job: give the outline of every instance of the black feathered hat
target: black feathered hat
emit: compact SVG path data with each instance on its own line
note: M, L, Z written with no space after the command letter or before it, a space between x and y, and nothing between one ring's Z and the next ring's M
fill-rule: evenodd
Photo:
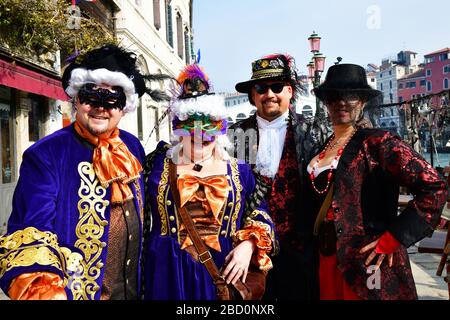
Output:
M150 89L146 86L146 81L174 79L168 75L156 74L144 75L140 73L136 63L136 55L116 45L108 44L88 52L82 56L77 56L73 58L65 69L62 78L63 88L68 95L73 98L77 95L81 87L88 83L105 84L122 87L126 96L126 105L124 109L125 112L133 111L136 107L138 100L144 93L148 93L154 101L167 101L171 99L164 92Z

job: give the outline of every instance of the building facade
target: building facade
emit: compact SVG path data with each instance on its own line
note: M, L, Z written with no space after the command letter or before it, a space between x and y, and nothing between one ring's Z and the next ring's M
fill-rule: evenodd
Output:
M18 178L23 152L37 140L71 123L73 116L72 107L61 86L61 52L54 52L39 56L23 57L11 54L6 44L0 44L0 143L1 151L0 166L2 170L0 181L0 234L4 233L11 208L12 195ZM155 0L151 1L133 0L98 0L94 2L84 1L77 2L83 17L96 19L109 31L115 35L120 45L136 53L141 70L146 73L163 73L176 77L183 67L192 61L193 44L192 23L192 0ZM158 121L167 109L167 105L159 104L153 101L148 95L143 95L136 111L125 116L122 120L119 127L132 133L140 139L147 153L153 151L158 141L163 140L169 141L171 130L168 116L155 128ZM159 83L162 90L165 83Z
M426 90L427 94L442 92L441 91L450 89L450 48L445 48L440 50L424 55L425 61L424 70L425 68Z
M382 63L378 72L376 81L377 89L383 93L383 104L398 103L398 80L418 70L419 66L418 56L416 52L408 51L400 51L395 59L391 58L382 59ZM380 110L380 117L379 121L381 128L400 134L402 125L398 108L394 106L392 107L385 107Z

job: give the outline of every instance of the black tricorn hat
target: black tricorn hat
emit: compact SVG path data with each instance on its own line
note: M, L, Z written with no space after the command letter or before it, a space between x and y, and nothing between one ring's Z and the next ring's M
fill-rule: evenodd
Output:
M276 80L281 79L290 81L294 87L296 86L298 81L293 58L284 54L274 54L255 60L252 64L252 75L250 80L238 83L235 85L235 89L239 92L244 93L249 93L252 87L256 82L264 80Z
M351 94L359 96L363 100L367 101L377 96L382 94L382 92L373 88L368 84L366 72L364 68L355 64L338 64L332 66L329 68L324 82L312 91L321 100L323 101L339 99L344 94Z

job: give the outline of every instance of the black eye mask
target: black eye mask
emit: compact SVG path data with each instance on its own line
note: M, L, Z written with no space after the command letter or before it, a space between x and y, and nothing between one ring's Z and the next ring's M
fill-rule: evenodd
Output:
M101 88L94 89L95 84L90 83L83 86L79 91L78 96L81 104L88 104L92 107L97 108L102 107L107 110L115 108L123 110L126 104L126 96L121 87L115 87L111 88L116 92L113 92L107 89Z

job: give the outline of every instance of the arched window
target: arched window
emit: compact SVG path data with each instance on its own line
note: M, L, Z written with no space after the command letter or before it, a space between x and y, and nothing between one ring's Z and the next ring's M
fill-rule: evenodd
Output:
M182 22L182 18L180 13L178 12L176 16L177 37L177 50L178 56L182 59L183 59L184 51L184 39Z
M173 48L173 36L172 17L172 8L171 3L170 5L171 0L166 0L165 6L166 10L166 39L169 45Z
M249 114L252 115L254 115L256 113L256 109L252 109L254 110L251 110Z
M247 115L243 113L239 113L236 117L236 121L242 120L247 118Z

